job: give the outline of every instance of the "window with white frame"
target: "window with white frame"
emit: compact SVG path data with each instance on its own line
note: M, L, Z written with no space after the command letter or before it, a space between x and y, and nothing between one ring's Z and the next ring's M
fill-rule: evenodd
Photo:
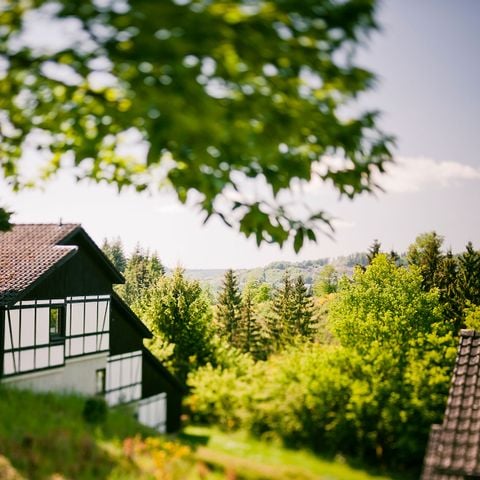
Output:
M141 398L142 376L142 351L136 351L109 357L107 365L106 390L105 397L109 405L116 405L120 403L127 403Z

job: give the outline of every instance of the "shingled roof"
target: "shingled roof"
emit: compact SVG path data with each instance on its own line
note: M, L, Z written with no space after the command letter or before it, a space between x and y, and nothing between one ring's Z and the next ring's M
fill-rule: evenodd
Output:
M10 304L17 298L19 294L38 280L60 262L66 259L77 251L78 247L70 245L59 245L60 241L81 227L77 224L19 224L13 226L12 230L0 233L0 304Z
M480 347L480 333L472 330L462 330L453 376L443 423L432 427L424 463L422 480L453 480L480 476Z

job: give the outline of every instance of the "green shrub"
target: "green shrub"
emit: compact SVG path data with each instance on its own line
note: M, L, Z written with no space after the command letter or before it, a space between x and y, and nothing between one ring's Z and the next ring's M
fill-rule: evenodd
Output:
M86 400L84 406L82 413L83 418L87 423L92 424L97 424L104 423L107 417L108 409L107 403L104 398L100 397L91 397Z

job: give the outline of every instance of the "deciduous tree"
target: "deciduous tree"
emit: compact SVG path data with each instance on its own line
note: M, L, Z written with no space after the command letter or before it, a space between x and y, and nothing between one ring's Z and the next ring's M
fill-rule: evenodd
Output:
M364 271L360 267L355 270L352 281L343 278L338 292L331 304L330 317L334 331L350 360L350 373L352 380L352 392L347 409L356 426L356 449L362 456L391 463L399 462L405 464L421 461L423 450L431 423L439 421L443 414L455 352L455 340L450 326L444 322L438 292L435 288L425 292L419 267L398 267L384 255L380 253Z
M350 197L373 188L372 173L382 170L389 159L392 139L378 128L378 111L346 110L360 94L373 87L375 75L355 63L355 50L376 28L377 0L313 0L265 2L258 0L123 1L7 0L0 4L0 145L1 169L11 188L18 189L47 178L71 161L78 177L110 182L121 188L131 185L139 191L169 184L183 203L191 192L197 192L198 204L207 217L215 215L257 240L283 244L290 236L297 251L306 239L315 240L317 231L330 226L328 213L315 209L302 217L281 201L282 192L289 191L295 178L306 182L315 177L329 182L342 194ZM38 148L38 169L34 178L26 178L19 160L30 145ZM125 137L135 136L146 155L135 156L125 145ZM258 195L252 197L251 181L254 177L267 188L257 188ZM7 228L9 213L0 209L1 228ZM332 166L329 157L338 156L343 162Z
M331 294L336 292L338 287L338 273L333 265L328 264L323 267L319 273L316 281L313 288L316 296L320 297Z

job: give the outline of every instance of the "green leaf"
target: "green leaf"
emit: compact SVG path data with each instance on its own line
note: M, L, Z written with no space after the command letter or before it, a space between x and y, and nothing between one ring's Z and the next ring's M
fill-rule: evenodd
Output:
M297 232L294 238L294 249L297 254L303 246L304 238L304 231L301 227Z

